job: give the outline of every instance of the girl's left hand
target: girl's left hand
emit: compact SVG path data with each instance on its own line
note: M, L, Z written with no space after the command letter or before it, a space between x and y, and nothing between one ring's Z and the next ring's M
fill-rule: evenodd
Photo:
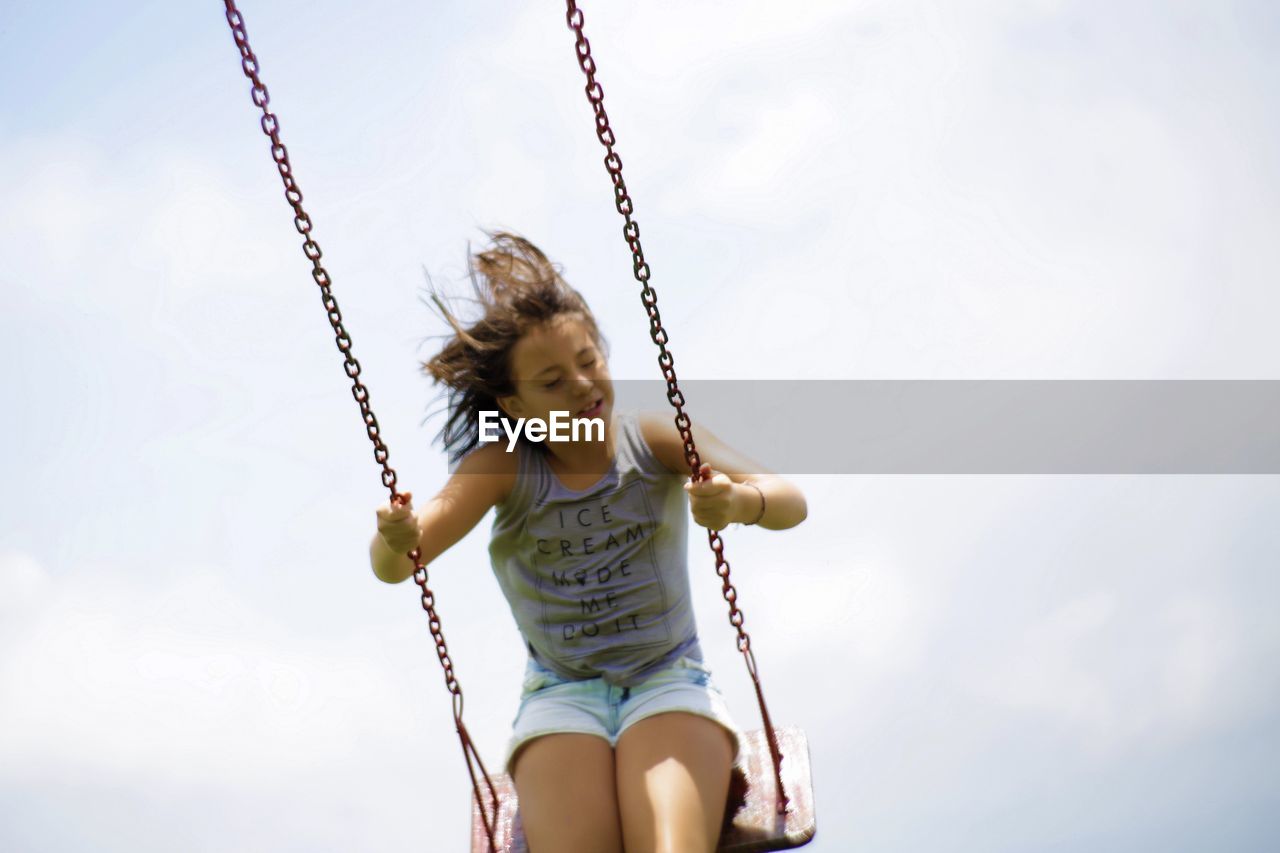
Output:
M734 483L726 474L712 470L708 463L703 462L700 469L703 479L695 483L691 480L684 483L684 489L688 493L693 517L696 523L711 530L722 530L736 520L739 511L737 494L734 488Z

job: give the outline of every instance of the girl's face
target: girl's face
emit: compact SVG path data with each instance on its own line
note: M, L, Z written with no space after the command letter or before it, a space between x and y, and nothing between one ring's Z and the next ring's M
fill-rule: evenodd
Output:
M499 405L511 416L549 420L551 411L568 411L570 417L601 418L608 426L613 406L613 387L605 359L586 325L574 315L563 315L526 333L516 344L511 352L512 378L516 394L498 399Z

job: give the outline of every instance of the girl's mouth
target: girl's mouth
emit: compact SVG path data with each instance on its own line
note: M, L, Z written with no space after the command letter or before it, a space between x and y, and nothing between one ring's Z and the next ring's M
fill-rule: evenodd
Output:
M603 407L603 398L600 398L590 407L578 413L575 417L586 418L593 418L601 415Z

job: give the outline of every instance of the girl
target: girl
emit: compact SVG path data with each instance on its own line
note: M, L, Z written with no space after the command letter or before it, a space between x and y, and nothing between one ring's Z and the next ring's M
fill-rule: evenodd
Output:
M698 525L719 531L735 521L780 530L800 524L808 509L796 487L722 444L702 426L694 433L705 479L692 483L681 438L669 412L615 412L606 342L585 302L535 246L515 234L497 232L490 249L468 258L468 269L485 314L467 329L431 294L455 334L423 370L449 389L449 417L440 434L456 469L442 490L415 514L411 504L379 507L370 558L377 578L398 584L414 573L406 554L417 546L426 565L462 538L494 506L490 550L492 566L528 651L522 694L504 765L516 788L526 840L532 853L704 853L717 847L740 733L703 659L690 600L686 558L688 513ZM510 451L505 427L496 443L479 442L484 412L487 420L552 422L552 412L567 413L579 427L598 419L597 431L569 441L535 441L522 431Z

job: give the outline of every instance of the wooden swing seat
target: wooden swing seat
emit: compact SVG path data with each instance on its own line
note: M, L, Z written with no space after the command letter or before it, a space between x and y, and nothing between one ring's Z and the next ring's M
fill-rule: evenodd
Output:
M783 759L781 765L784 789L789 800L787 813L778 815L773 766L764 729L744 732L736 770L746 781L745 793L738 785L732 785L727 813L732 815L719 841L717 853L759 853L800 847L812 839L816 829L808 743L802 730L794 725L774 728ZM491 775L499 799L494 841L499 853L529 853L522 827L515 788L509 775ZM472 853L488 853L489 847L482 809L472 793ZM482 785L482 792L488 797L487 786Z

